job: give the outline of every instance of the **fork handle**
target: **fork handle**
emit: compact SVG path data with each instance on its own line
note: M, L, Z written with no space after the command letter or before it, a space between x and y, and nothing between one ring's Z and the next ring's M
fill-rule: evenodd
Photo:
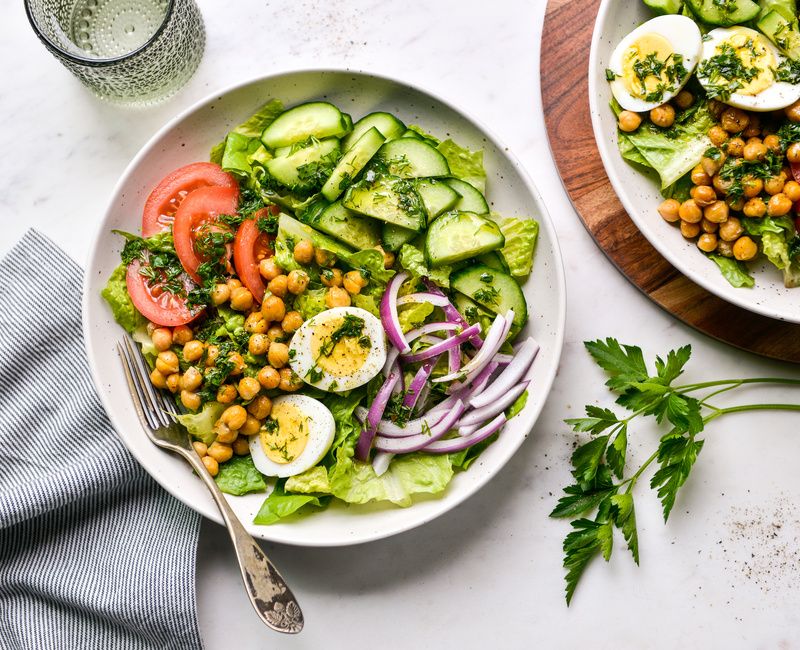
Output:
M256 612L266 625L279 632L294 634L302 630L304 623L303 615L295 597L283 578L264 553L253 537L247 532L197 454L193 451L180 449L180 453L188 460L210 491L220 511L231 538L244 583L251 603Z

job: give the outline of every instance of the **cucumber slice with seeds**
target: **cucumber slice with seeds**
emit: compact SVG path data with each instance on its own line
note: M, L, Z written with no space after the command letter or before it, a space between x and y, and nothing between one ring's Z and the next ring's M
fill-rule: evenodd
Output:
M400 138L388 142L381 147L370 166L377 172L383 172L403 178L435 177L448 176L450 172L446 158L435 148L421 140L410 138Z
M337 201L312 214L307 212L302 221L313 227L358 250L375 247L381 243L381 230L380 223L368 217L362 216L344 207L341 202Z
M358 140L361 136L372 128L376 128L384 137L387 141L399 137L406 131L406 127L400 120L390 113L384 112L375 112L365 116L356 122L351 133L344 138L342 145L344 151L348 151Z
M381 236L384 249L393 252L399 251L402 246L412 241L418 234L418 232L389 223L383 223Z
M450 211L441 216L430 226L426 235L425 250L430 265L434 267L465 260L502 247L505 243L505 238L495 222L471 212Z
M327 102L310 102L295 107L284 112L263 130L261 137L262 142L271 149L287 146L303 141L311 137L319 139L345 136L352 128L352 120L333 105Z
M479 214L489 214L489 207L482 193L469 183L458 178L451 177L442 180L449 186L461 195L461 200L455 204L454 209Z
M322 194L330 201L335 201L346 188L351 184L353 180L385 142L385 137L373 126L362 135L344 155L337 164L331 175L322 188Z
M414 231L421 231L426 226L426 214L421 200L412 182L393 176L374 177L368 174L368 177L347 189L342 199L342 205L349 209L364 215Z
M417 190L424 204L428 217L429 224L437 217L444 212L453 208L461 198L458 192L445 183L441 181L433 179L418 179L415 184Z
M339 140L335 138L328 138L298 149L293 152L289 149L288 155L278 156L267 161L265 166L270 175L283 186L301 192L311 191L320 187L327 175L334 166L340 152Z
M516 280L508 274L481 264L477 264L454 272L450 278L451 287L457 291L465 295L485 309L495 314L505 315L510 308L514 310L514 318L512 332L518 332L524 325L527 320L527 303L520 287Z

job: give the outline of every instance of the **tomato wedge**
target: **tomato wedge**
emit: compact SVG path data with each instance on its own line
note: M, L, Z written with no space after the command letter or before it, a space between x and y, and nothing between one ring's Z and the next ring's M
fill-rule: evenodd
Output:
M147 198L144 208L142 222L142 235L145 239L170 228L173 221L175 213L185 197L191 192L201 187L214 186L237 188L237 182L233 176L223 171L220 166L209 162L200 162L187 165L172 172L163 178Z
M234 263L237 274L246 288L250 290L257 302L262 302L266 290L266 286L259 272L259 265L260 261L273 255L273 249L271 243L274 237L259 230L257 220L261 217L278 214L280 210L277 206L270 206L254 213L253 218L243 221L237 232L234 243Z
M127 268L126 280L127 290L136 309L146 318L152 322L160 325L172 327L189 323L197 317L204 309L194 308L190 309L187 305L187 298L164 290L159 283L150 284L145 276L140 273L142 266L142 260L134 259ZM193 287L187 276L185 284L187 292Z
M196 270L203 261L195 249L195 241L202 228L216 225L218 215L225 214L232 215L236 213L238 205L238 188L211 186L196 189L185 197L175 214L173 226L173 234L175 250L185 270L197 283L203 283ZM220 223L218 227L222 230L230 230L227 226Z

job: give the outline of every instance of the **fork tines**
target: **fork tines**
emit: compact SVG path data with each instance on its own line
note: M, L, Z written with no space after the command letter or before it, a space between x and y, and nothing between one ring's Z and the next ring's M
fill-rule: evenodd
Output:
M149 377L150 371L142 354L136 346L126 337L122 342L117 345L118 352L123 362L123 367L133 400L138 414L147 424L153 430L170 425L174 421L176 406L170 403L164 394L153 386Z

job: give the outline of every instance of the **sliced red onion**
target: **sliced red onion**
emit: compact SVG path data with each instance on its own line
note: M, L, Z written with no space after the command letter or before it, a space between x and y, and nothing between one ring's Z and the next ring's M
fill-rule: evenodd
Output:
M384 328L391 343L402 352L406 352L410 349L403 335L397 312L397 301L399 289L408 277L408 272L402 272L392 277L389 281L381 301L380 309L381 319Z
M400 352L398 349L392 346L387 353L386 360L382 369L383 376L388 376L395 365Z
M459 426L458 431L459 436L467 436L471 434L480 428L481 424L476 424L472 425L464 426Z
M357 443L355 451L357 458L364 461L368 459L372 443L376 435L378 426L391 396L393 388L400 378L398 372L392 371L378 392L369 408L366 419Z
M433 382L445 382L462 379L467 383L471 377L480 372L490 362L504 342L513 321L513 311L509 310L506 316L497 316L490 327L483 345L473 358L469 361L457 372L433 379Z
M372 466L377 476L382 476L388 469L391 461L395 454L388 452L378 451L373 458Z
M439 307L443 307L449 303L448 298L443 294L437 294L429 292L420 292L405 295L398 298L397 303L398 306L418 303L428 303Z
M491 421L479 429L466 436L434 441L422 450L429 453L452 453L457 452L472 446L484 440L499 430L506 423L506 416L502 413Z
M451 321L460 325L464 328L468 327L469 323L465 320L458 310L448 300L447 304L442 307L446 317ZM424 278L424 282L430 292L442 296L446 297L439 287L428 278ZM481 348L483 341L479 335L476 335L470 339L470 343L477 349Z
M379 435L375 439L375 445L377 450L395 453L409 453L424 448L433 441L437 440L443 436L454 426L465 409L464 403L459 399L451 411L443 418L428 430L417 435L401 438L392 438Z
M428 360L419 369L412 380L403 400L403 406L413 410L417 404L421 393L429 378L435 364L434 360Z
M518 348L512 361L495 380L492 385L479 395L474 395L469 402L471 406L478 409L491 403L503 396L509 390L517 384L528 371L539 349L538 343L532 338L528 338Z
M405 339L407 343L410 343L418 338L435 332L446 331L453 331L463 329L460 324L451 322L436 322L426 324L411 330L405 334Z
M492 361L471 381L470 399L484 391L492 375L498 367L499 363ZM463 386L462 383L459 387Z
M402 357L405 362L413 363L434 357L436 357L450 349L458 346L480 332L480 327L476 324L471 326L459 333L414 354L403 354Z
M494 356L493 360L499 364L506 365L512 362L515 356L511 354L498 353Z
M460 345L455 347L448 350L448 372L452 373L456 373L460 370L461 364L461 350Z
M459 423L461 427L480 423L485 422L492 418L513 404L516 399L527 389L529 382L525 381L512 388L506 392L496 400L480 408L472 410L463 417ZM495 386L493 385L486 392Z

